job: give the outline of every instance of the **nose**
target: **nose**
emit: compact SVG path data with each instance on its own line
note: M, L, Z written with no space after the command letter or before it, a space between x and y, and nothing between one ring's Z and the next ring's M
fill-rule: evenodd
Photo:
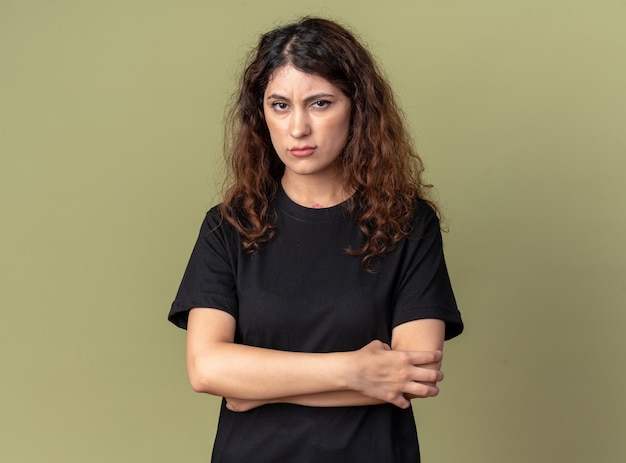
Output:
M306 111L301 109L293 110L290 120L290 135L294 138L301 138L310 134L311 128L309 121L309 117Z

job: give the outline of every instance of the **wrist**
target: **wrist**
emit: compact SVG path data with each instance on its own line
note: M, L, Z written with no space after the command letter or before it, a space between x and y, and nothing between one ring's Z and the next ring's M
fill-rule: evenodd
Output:
M356 383L355 378L358 376L356 372L357 356L357 351L351 351L349 352L338 352L333 354L335 357L336 373L334 374L335 382L336 391L343 391L356 390Z

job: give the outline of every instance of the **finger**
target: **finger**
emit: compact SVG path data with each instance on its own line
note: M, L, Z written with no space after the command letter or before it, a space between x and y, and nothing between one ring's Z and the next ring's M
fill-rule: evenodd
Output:
M441 350L437 350L429 353L430 354L432 355L432 359L433 359L432 363L437 363L442 361L443 356L443 352Z
M439 388L435 385L430 385L418 382L414 382L408 389L407 394L414 396L417 398L421 398L436 397L439 393Z
M399 394L396 399L391 402L394 405L402 409L406 409L410 407L411 404L409 399L403 394Z
M443 355L442 351L411 351L410 354L411 363L417 366L421 365L434 364L441 362Z
M424 368L417 367L411 372L410 379L415 382L432 383L436 383L442 381L444 377L443 373L440 370Z
M436 397L439 393L439 389L434 385L428 385L434 387L434 389L429 389L423 393L419 395L415 394L408 394L410 393L405 394L405 397L410 400L412 399L419 398L423 398Z

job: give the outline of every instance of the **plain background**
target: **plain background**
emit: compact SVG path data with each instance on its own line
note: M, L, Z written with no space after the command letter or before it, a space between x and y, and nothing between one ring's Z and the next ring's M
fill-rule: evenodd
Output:
M282 1L45 0L0 0L0 263L1 307L0 336L0 462L208 462L219 400L191 392L184 369L184 333L165 320L205 211L220 198L222 115L245 56L262 32L305 14L322 15L347 23L374 52L393 84L437 192L449 231L444 237L449 268L467 327L465 334L446 345L445 378L439 399L414 402L425 463L622 462L626 460L625 352L626 294L626 1L599 0Z

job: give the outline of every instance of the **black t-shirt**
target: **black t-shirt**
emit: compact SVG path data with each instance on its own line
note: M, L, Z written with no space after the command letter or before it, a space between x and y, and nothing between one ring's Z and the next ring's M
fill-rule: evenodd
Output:
M226 311L237 320L235 343L295 352L331 352L356 350L376 339L390 344L392 328L402 323L423 318L443 319L446 323L446 340L460 334L463 326L451 287L443 255L439 220L426 203L418 203L411 237L403 240L398 248L378 261L375 274L363 270L360 258L345 253L346 248L360 249L364 237L356 223L348 217L342 205L321 209L305 208L295 203L280 189L274 202L277 219L276 235L253 255L242 252L239 233L222 219L218 209L211 209L205 219L168 319L185 329L189 310L195 307L209 307ZM213 455L214 463L257 463L287 461L291 463L326 462L359 462L414 463L419 461L419 450L412 409L402 410L390 404L372 406L315 408L289 404L271 404L243 413L230 412L223 401Z

